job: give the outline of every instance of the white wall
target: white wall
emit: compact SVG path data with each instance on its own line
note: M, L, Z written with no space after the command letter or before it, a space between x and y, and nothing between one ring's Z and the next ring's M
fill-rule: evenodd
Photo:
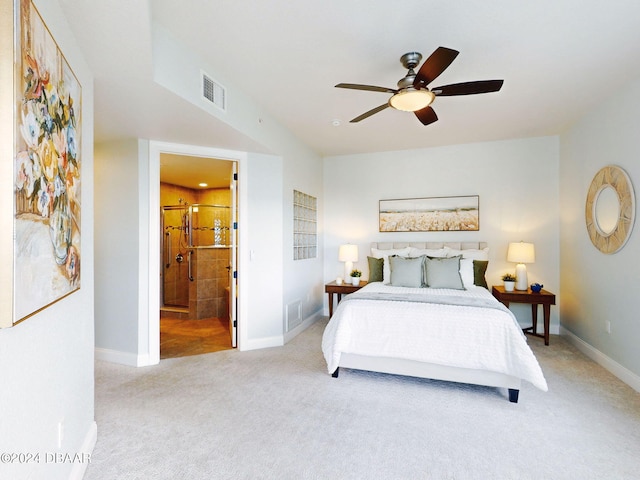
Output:
M490 261L487 273L488 285L501 284L501 274L515 269L515 265L506 262L506 250L509 242L521 240L534 243L536 248L536 263L528 265L529 282L540 282L560 299L559 290L558 137L539 138L471 144L415 150L329 157L324 161L325 248L324 279L327 283L343 273L343 264L338 261L338 246L343 243L356 243L359 247L359 261L355 265L368 277L367 257L370 241L487 241L490 247ZM480 195L480 231L473 232L380 233L378 223L378 201L384 199L416 198L460 195ZM531 311L529 305L514 305L510 307L523 325L531 324ZM551 333L559 332L558 308L553 307L551 318Z
M284 324L285 306L292 301L301 300L307 325L321 314L322 306L322 246L318 259L292 263L293 228L292 211L294 187L320 198L322 191L322 159L302 144L252 100L236 89L213 66L204 64L192 51L185 48L160 27L153 26L154 80L168 90L166 95L177 95L186 100L182 125L187 126L190 118L201 118L202 109L210 115L211 145L188 145L189 128L172 129L171 139L155 138L160 143L170 141L172 145L185 144L186 149L222 148L217 142L223 141L225 150L233 149L247 160L239 166L240 209L239 256L239 346L244 349L282 345L285 339ZM139 226L148 225L154 210L149 190L149 175L156 175L149 163L148 150L136 150L142 145L148 145L148 140L133 139L99 146L97 150L102 186L97 198L106 205L98 209L104 245L100 243L97 254L101 278L97 295L97 325L96 345L101 358L131 365L154 364L153 320L149 331L147 317L155 316L153 283L149 279L149 263L153 261L144 245L155 243L145 240L145 230ZM227 111L223 112L202 99L199 81L203 70L227 88ZM117 216L130 232L126 235L117 234L109 240L109 225L115 220L113 210L108 205L113 189L122 190L119 207L132 203L130 208L119 208ZM111 264L118 251L125 251L126 265ZM117 297L122 299L117 306L110 303Z
M241 221L241 229L239 233L241 248L239 263L240 270L239 289L242 337L246 340L240 345L243 350L283 345L282 303L284 282L283 259L282 174L282 158L261 154L249 154L244 180L240 187L247 194L243 196L248 204L244 211L247 217L245 221Z
M41 453L40 461L33 463L0 463L0 478L17 480L31 478L64 479L81 477L84 465L67 463L46 463L46 454L91 452L96 438L96 425L94 421L93 368L94 235L93 210L93 78L56 1L35 1L40 13L82 86L82 148L81 181L82 186L81 251L81 289L77 291L13 327L0 330L0 374L1 380L0 409L0 452ZM0 315L9 315L10 309L3 303L0 307ZM60 423L63 429L62 445L58 448L58 432Z
M237 139L235 146L227 147L257 153L268 153L282 158L281 181L271 184L271 188L280 188L280 204L270 204L273 209L278 208L283 218L281 252L282 263L280 267L284 272L281 301L281 328L284 328L284 317L287 306L301 301L304 319L312 321L321 314L324 293L321 281L323 265L323 244L319 245L317 259L293 261L293 190L297 189L318 198L320 206L318 229L321 243L323 230L322 217L322 158L303 144L267 112L261 106L256 100L247 96L228 81L225 74L213 65L206 64L191 50L184 47L161 26L153 24L153 43L154 81L221 121L225 128L231 127L238 137L243 136L250 140ZM202 99L199 80L203 71L226 87L227 107L226 113Z
M110 358L126 364L138 365L138 332L139 228L141 223L139 202L138 143L134 139L95 145L95 239L96 255L95 259L96 279L95 308L95 345L100 356Z
M308 152L296 144L289 144L283 157L283 200L282 204L283 220L283 239L282 243L284 280L283 299L283 329L287 312L295 311L295 305L300 302L302 324L285 334L286 341L293 337L322 315L323 302L325 294L322 281L324 256L324 206L323 183L323 163L319 157ZM318 240L317 258L293 260L293 189L318 198L317 220Z
M239 216L239 346L242 350L283 345L282 303L283 293L283 243L282 192L283 170L281 157L175 144L167 144L142 140L125 140L96 146L96 309L96 351L98 358L134 366L152 365L158 362L159 288L159 264L152 262L159 257L159 236L150 233L159 231L159 213L152 217L151 212L159 212L159 152L166 152L238 160Z
M640 263L640 240L637 223L624 249L612 255L604 255L591 244L585 225L585 205L588 188L597 170L611 164L622 167L630 177L637 195L640 184L640 138L638 134L640 123L640 80L636 80L616 95L604 102L561 137L560 177L561 233L561 284L563 299L561 310L562 326L576 337L586 352L640 391L640 351L638 347L640 326L638 315L640 308L640 271L637 267ZM611 334L606 333L605 322L611 321Z

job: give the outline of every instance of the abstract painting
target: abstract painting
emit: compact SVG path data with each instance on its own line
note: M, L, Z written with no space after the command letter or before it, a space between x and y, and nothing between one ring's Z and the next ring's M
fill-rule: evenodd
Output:
M81 254L80 244L81 184L81 162L80 153L81 131L81 86L31 0L16 0L17 15L15 56L14 173L14 323L27 317L80 288Z

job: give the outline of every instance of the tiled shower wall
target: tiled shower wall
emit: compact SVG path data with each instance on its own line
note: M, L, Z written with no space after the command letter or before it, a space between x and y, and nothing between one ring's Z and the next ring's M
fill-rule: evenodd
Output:
M229 264L229 248L214 248L212 249L198 249L193 257L192 270L194 274L195 281L191 283L189 298L190 318L198 319L214 317L221 318L227 318L228 298L227 288L229 284L229 272L226 268Z

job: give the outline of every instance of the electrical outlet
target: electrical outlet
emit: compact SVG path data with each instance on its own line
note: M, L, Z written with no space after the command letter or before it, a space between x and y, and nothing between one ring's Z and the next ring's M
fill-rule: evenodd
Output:
M606 331L609 334L611 334L611 321L607 320L605 325Z
M62 445L64 437L64 419L63 419L59 421L58 426L57 445L59 449L62 448Z

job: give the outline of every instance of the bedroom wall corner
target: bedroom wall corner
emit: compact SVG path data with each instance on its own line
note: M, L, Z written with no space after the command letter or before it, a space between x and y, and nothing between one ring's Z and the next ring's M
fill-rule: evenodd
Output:
M640 308L640 299L637 294L640 289L640 276L635 266L640 262L640 236L638 232L636 205L636 224L626 245L617 253L609 255L603 254L592 245L585 226L585 205L588 187L597 171L607 165L618 165L627 172L634 187L637 206L640 189L640 144L637 132L639 127L640 109L637 99L640 94L640 79L635 79L606 101L599 104L599 108L587 114L561 137L560 183L562 187L560 196L561 214L560 240L561 244L561 285L563 296L561 307L562 326L578 340L589 346L584 353L599 352L591 357L616 374L616 369L609 366L615 363L640 378L640 359L637 346L639 326L636 313ZM607 321L612 326L607 333ZM603 363L602 358L611 359Z

